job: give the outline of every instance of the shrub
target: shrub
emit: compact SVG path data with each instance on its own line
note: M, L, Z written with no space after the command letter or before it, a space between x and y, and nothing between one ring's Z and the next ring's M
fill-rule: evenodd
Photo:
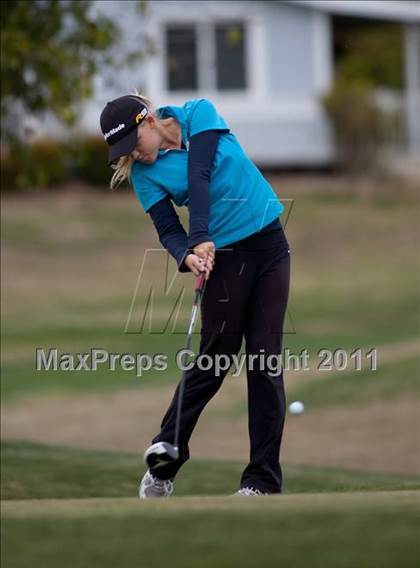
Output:
M338 163L345 169L353 173L367 173L381 169L385 146L390 137L389 135L395 117L381 110L375 100L374 90L367 83L350 83L344 80L338 80L328 95L323 98L324 106L332 122L335 136Z
M30 145L16 144L12 145L2 153L1 160L1 184L3 190L31 190L38 189L42 187L50 187L64 182L68 176L65 160L65 155L58 143L53 140L47 139L41 139L34 142Z
M72 141L73 151L69 150L72 157L72 162L71 167L73 175L89 184L97 186L108 186L113 171L107 166L108 158L108 146L101 137L95 136L89 136L79 140Z
M6 149L2 149L1 156L1 186L3 191L35 190L60 185L74 178L94 186L107 187L113 171L107 166L108 148L102 138L89 136L88 137L69 140L64 142L51 139L38 140L30 144L17 144L11 145Z
M17 179L19 172L19 162L20 162L17 151L13 151L10 147L7 151L2 149L1 156L1 186L2 190L8 191L12 190L17 189Z

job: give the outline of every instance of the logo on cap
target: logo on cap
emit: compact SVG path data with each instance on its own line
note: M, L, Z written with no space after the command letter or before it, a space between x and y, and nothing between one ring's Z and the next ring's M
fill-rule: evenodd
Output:
M104 139L106 140L111 136L124 129L125 127L125 123L121 123L116 127L111 129L111 130L104 134Z
M141 112L136 115L135 120L137 124L139 124L147 114L148 112L147 108L144 108Z

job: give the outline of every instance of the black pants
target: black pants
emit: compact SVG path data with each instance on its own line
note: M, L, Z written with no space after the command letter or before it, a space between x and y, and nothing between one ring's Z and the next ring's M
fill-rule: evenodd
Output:
M273 372L263 363L268 356L281 354L283 324L289 292L290 258L287 241L281 227L268 232L261 231L216 252L214 267L203 293L201 308L201 331L200 354L207 354L214 358L215 354L238 355L244 336L246 341L250 461L242 474L241 487L252 487L268 493L282 492L282 476L279 460L280 447L285 415L285 397L282 371L278 368ZM201 412L220 387L228 370L217 376L213 367L206 372L195 365L186 374L179 443L180 457L176 462L153 470L152 474L161 479L173 479L179 469L189 458L189 440ZM159 435L152 442L165 441L173 443L179 384L172 401L163 419ZM259 355L250 366L248 356L252 354Z

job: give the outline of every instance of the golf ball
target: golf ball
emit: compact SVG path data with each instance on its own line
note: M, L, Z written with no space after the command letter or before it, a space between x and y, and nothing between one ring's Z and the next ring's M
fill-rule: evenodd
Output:
M293 401L289 406L289 410L291 414L295 415L299 415L303 413L304 409L304 404L300 401Z

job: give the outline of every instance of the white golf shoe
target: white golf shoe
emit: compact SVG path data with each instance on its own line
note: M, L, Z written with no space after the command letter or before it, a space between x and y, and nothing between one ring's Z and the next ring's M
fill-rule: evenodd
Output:
M236 496L264 496L269 494L267 493L261 492L260 490L252 488L253 487L244 487L240 489L233 495Z
M170 497L172 494L174 489L173 486L173 482L169 480L161 480L152 475L148 469L142 479L139 486L139 498L144 499L149 498L153 498Z

